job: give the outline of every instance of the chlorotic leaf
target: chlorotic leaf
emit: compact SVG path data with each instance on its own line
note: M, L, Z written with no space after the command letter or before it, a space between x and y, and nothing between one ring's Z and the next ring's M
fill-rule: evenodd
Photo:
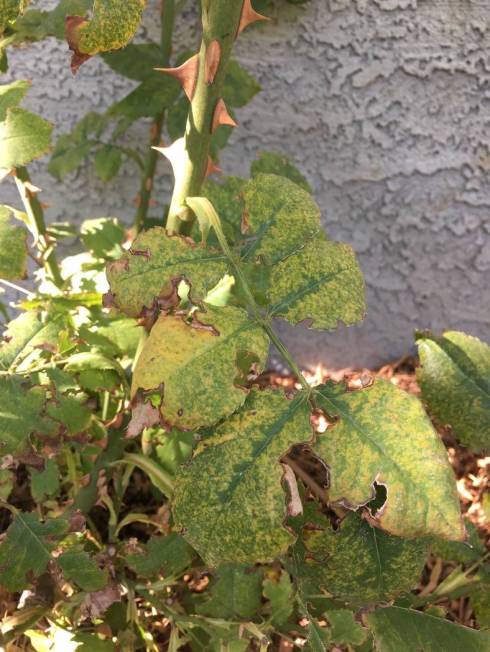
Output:
M206 616L229 619L237 619L250 620L261 608L261 594L262 574L258 569L240 564L226 563L218 567L215 579L211 582L208 599L197 607L197 612Z
M286 496L282 485L283 469L279 460L295 442L310 440L311 434L310 415L306 397L301 393L289 401L282 392L252 390L243 409L217 428L214 435L205 439L197 449L190 463L184 467L176 479L173 511L176 527L181 528L184 536L210 566L215 566L224 561L244 563L266 562L284 553L295 537L283 526L286 515Z
M327 519L316 515L313 527L307 522L301 539L297 541L295 558L302 561L296 565L296 575L319 593L323 589L355 607L363 607L389 600L415 586L423 569L428 550L427 542L423 540L409 540L391 536L373 527L356 513L349 513L344 519L338 531L334 531Z
M352 249L347 245L330 241L318 237L301 250L275 265L271 273L269 299L272 306L269 312L275 316L282 317L291 323L296 324L306 319L311 320L311 328L332 330L336 328L340 320L348 326L363 320L366 308L363 276Z
M142 577L150 577L160 575L167 577L179 575L189 567L196 555L194 551L181 535L174 533L168 534L170 535L151 538L145 547L145 551L141 553L128 554L127 561L129 568Z
M443 444L424 411L419 400L388 382L377 380L373 385L361 390L340 394L327 385L320 387L316 396L318 405L332 418L338 417L338 421L319 437L315 445L316 452L330 467L330 481L329 496L331 501L356 507L372 500L374 482L385 485L387 492L386 502L376 515L376 521L384 530L398 536L417 537L432 535L451 540L463 540L465 536L454 477Z
M75 72L80 65L90 57L100 52L106 52L124 47L133 37L140 23L142 12L146 4L146 0L94 0L90 20L73 16L67 18L66 36L70 47L74 52L72 63L72 68Z
M0 0L0 36L10 22L14 22L18 15L24 11L28 4L29 0Z
M325 614L331 628L331 641L338 645L361 645L365 640L367 636L367 631L355 621L353 612L346 609L340 609L338 610L328 610Z
M27 273L27 248L26 243L27 237L27 233L24 228L11 224L10 211L7 207L0 205L0 278L11 280L22 279L26 277Z
M6 536L0 545L0 585L11 591L21 591L29 584L29 580L37 577L45 571L52 557L51 552L62 538L67 534L69 527L68 521L61 519L50 519L42 523L36 514L32 513L16 512L12 522L7 531Z
M249 239L244 249L244 257L249 260L259 256L267 265L275 264L303 247L307 241L321 233L319 208L308 192L285 177L269 174L259 174L246 185L244 192L246 211L244 222L244 230Z
M467 652L487 652L490 647L490 634L465 627L444 619L436 617L420 611L395 606L386 608L380 608L371 613L364 616L364 620L373 632L375 641L375 649L379 652L411 652L415 650L422 652L446 652L460 650Z
M284 177L289 179L308 192L312 194L312 189L308 182L298 169L294 165L289 158L283 155L271 152L261 152L258 160L254 161L251 166L251 176L254 177L262 173L267 174L273 174Z
M131 393L134 399L138 394L157 393L160 397L160 411L163 422L184 429L193 429L212 425L238 408L244 402L247 395L245 389L239 385L242 374L241 359L247 362L245 376L253 366L258 373L264 368L268 350L268 339L260 327L241 308L206 306L206 312L194 312L191 323L177 315L162 315L153 327L135 366Z
M97 591L102 589L107 585L108 579L108 574L107 570L100 569L93 558L87 552L70 549L60 555L56 560L63 572L64 577L68 580L72 581L84 591Z
M461 332L449 331L439 337L423 334L417 337L417 343L421 365L416 375L422 391L422 398L428 405L431 413L443 424L450 424L456 437L465 445L478 452L490 451L490 346L478 339Z
M0 122L6 119L7 109L15 107L20 103L31 85L31 81L26 81L18 80L20 81L15 81L9 84L4 84L0 85ZM1 6L2 0L0 0L0 17L1 15Z
M275 628L279 628L285 625L293 614L294 608L294 589L289 574L283 570L278 578L266 578L263 583L263 595L269 602L271 623Z
M128 315L134 317L141 317L143 309L166 304L171 300L180 281L185 280L191 287L190 293L193 301L198 301L206 296L207 292L215 286L228 270L225 256L219 251L195 245L191 240L178 236L169 236L163 228L155 227L137 237L131 249L118 260L108 264L107 275L115 306Z
M22 108L15 107L7 109L5 121L0 122L0 168L10 169L15 167L24 165L41 156L48 151L51 141L52 124Z

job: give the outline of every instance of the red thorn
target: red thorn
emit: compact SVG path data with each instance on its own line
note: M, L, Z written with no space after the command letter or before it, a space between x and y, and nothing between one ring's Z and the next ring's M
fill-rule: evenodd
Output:
M217 103L214 112L212 122L212 134L221 125L227 125L233 127L237 127L237 124L230 115L222 98L220 98Z
M221 173L222 169L214 163L214 162L211 157L208 157L207 165L206 170L205 176L207 177L215 173Z
M155 68L155 70L165 73L175 78L181 85L186 95L190 101L192 101L199 71L199 55L197 54L188 59L184 64L176 68Z
M251 0L244 0L242 10L240 21L237 32L237 36L249 25L255 22L260 21L267 21L271 19L258 13L252 8Z
M205 65L205 80L207 84L213 84L216 74L220 64L221 58L221 46L218 40L213 40L208 46L206 50Z

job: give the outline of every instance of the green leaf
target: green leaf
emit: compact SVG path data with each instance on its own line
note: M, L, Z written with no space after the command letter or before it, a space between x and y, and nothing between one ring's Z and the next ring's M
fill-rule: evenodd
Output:
M490 581L487 575L487 581L482 582L476 591L472 592L470 599L471 604L475 613L476 620L480 628L484 630L490 630Z
M41 156L50 148L53 125L36 115L22 108L8 108L6 115L6 119L0 123L0 168L10 169L15 167L24 165Z
M244 257L249 260L258 256L268 265L275 264L301 249L307 242L320 234L320 210L308 192L285 177L269 174L260 174L247 184L244 190L246 209L245 231L249 241L244 250Z
M60 328L57 320L43 319L38 311L29 311L20 314L17 318L9 322L7 331L3 335L4 340L0 347L0 369L5 370L17 368L23 369L27 367L31 356L43 344L55 345L57 341L57 336Z
M245 208L243 196L243 190L246 184L245 180L238 177L230 177L221 178L219 182L210 180L205 182L202 189L202 196L207 198L212 204L220 218L222 228L226 238L230 245L234 245L243 238L241 231L241 223ZM215 235L212 231L208 238L208 242L214 246L219 245Z
M287 156L271 152L264 151L260 153L258 160L254 161L251 166L251 176L255 177L262 173L267 174L273 174L284 177L289 179L301 187L307 192L312 193L312 189L307 180L296 167Z
M330 639L330 630L324 627L321 627L315 618L309 617L309 621L307 625L307 639L303 649L307 652L326 652L329 647Z
M215 579L211 583L209 590L210 596L205 602L197 606L197 613L212 617L227 619L237 619L250 620L261 608L261 594L262 574L258 569L234 563L226 563L217 568Z
M85 404L87 399L85 395L71 396L65 396L57 394L52 402L48 403L46 407L46 411L49 416L60 423L69 435L75 435L83 432L88 428L92 418L92 414L90 410Z
M345 244L333 242L318 237L297 253L276 264L271 273L269 299L271 304L270 313L275 316L282 317L291 323L296 324L306 319L311 320L311 328L330 330L335 329L340 320L349 326L360 321L364 318L366 308L363 276L351 247Z
M478 452L490 451L490 346L478 339L460 332L448 331L440 337L424 334L418 335L417 340L421 366L416 375L422 391L422 398L427 403L432 414L442 423L451 425L455 435L463 444Z
M65 35L65 24L67 16L85 16L87 12L92 6L93 0L60 0L55 8L50 11L41 11L34 9L27 12L21 17L16 20L15 29L20 39L25 40L42 40L49 36L54 36L59 39L64 39Z
M469 520L465 520L465 525L468 535L468 541L461 542L449 541L442 539L432 539L430 543L432 554L446 561L452 561L464 564L476 561L485 554L485 547L479 536L478 528Z
M118 49L124 47L132 38L140 23L142 12L146 4L146 0L94 0L90 20L84 20L68 27L67 36L71 48L80 53L91 55Z
M257 82L237 61L233 59L229 61L222 94L227 107L232 107L239 108L244 106L249 103L252 99L261 89L260 85Z
M97 150L94 161L96 173L102 181L107 182L116 176L118 173L122 163L122 156L120 148L108 144L103 146Z
M159 300L165 303L171 299L179 282L185 278L191 288L192 301L198 301L206 296L207 292L215 286L228 270L226 258L221 252L196 245L191 241L180 236L169 236L163 228L155 227L137 236L131 249L118 260L108 265L107 275L116 307L131 317L140 317L144 308L151 308L158 304Z
M25 229L19 226L16 226L11 223L10 210L5 206L0 205L0 278L11 280L24 279L27 275L27 233Z
M33 469L30 470L31 480L31 492L32 496L36 502L42 502L48 496L53 496L58 492L60 484L60 471L55 459L48 459L46 461L44 470L40 471Z
M362 627L355 621L353 612L345 609L329 610L325 614L331 628L331 641L338 645L361 645L365 640L367 636L367 630Z
M435 617L419 611L398 607L380 608L370 614L364 616L365 623L373 630L376 650L380 652L433 652L447 652L459 650L466 652L487 652L490 647L490 634L465 627L441 618Z
M134 571L137 575L145 578L160 575L166 577L177 576L181 574L189 567L196 556L194 551L178 533L170 533L168 536L152 537L144 547L145 552L142 554L130 554L127 558L127 563L130 569Z
M179 467L184 463L188 461L191 455L195 441L193 432L185 432L175 429L173 429L168 432L161 429L148 430L147 434L155 450L155 457L168 473L175 475Z
M280 459L294 443L311 439L310 415L306 397L299 393L291 402L281 392L252 390L243 409L217 428L214 435L205 439L197 449L189 465L185 466L176 480L173 511L176 526L182 528L185 537L196 549L207 564L213 566L225 561L244 563L266 562L284 553L294 537L283 525L286 514L286 496L281 484L283 473Z
M30 436L34 434L53 434L55 429L55 423L43 416L46 397L44 389L39 387L29 387L29 383L25 379L15 376L0 376L0 403L2 407L0 413L0 457L7 455L20 455L30 450Z
M89 154L94 144L87 142L74 146L70 134L60 136L57 141L47 170L58 180L62 180L65 176L79 167L83 161Z
M7 469L0 469L0 497L3 501L7 501L11 492L14 487L14 476L11 470Z
M121 255L122 251L121 246L125 238L125 230L114 217L104 217L86 220L82 224L80 229L81 239L85 247L98 258L107 259L111 259Z
M267 357L269 342L262 329L241 309L229 306L220 308L207 305L206 312L195 312L190 323L181 316L162 315L154 325L137 361L134 371L131 393L133 398L139 393L155 392L161 399L160 413L164 423L184 429L193 429L212 425L238 408L245 401L246 391L240 384L242 375L246 375L252 367L258 372L262 371ZM244 359L247 368L244 374L240 364Z
M339 531L334 531L326 518L319 515L314 516L314 529L308 527L307 522L303 535L296 545L295 558L301 560L295 569L297 577L309 586L314 587L312 591L318 593L324 588L335 597L356 607L363 607L390 600L401 593L408 591L416 585L424 566L428 549L427 542L423 540L409 540L391 536L373 527L356 513L349 513L343 520Z
M145 80L131 92L122 99L110 107L108 111L108 116L125 118L131 122L143 117L152 117L156 115L172 105L178 97L180 90L179 84L171 77L160 74L157 78L153 77Z
M139 326L135 320L130 318L120 317L110 321L107 325L103 325L99 327L97 332L106 337L118 348L121 356L132 359L135 357L139 342L144 332L143 328Z
M14 22L18 15L25 10L29 0L0 0L0 36L10 22Z
M0 545L0 584L11 592L23 590L32 580L46 571L48 564L52 558L51 552L68 531L68 522L63 519L50 519L42 523L36 514L32 513L16 512L12 522L7 531L6 536Z
M330 471L330 501L357 507L373 499L373 482L387 486L387 501L375 517L379 526L394 535L410 537L433 535L452 540L463 540L465 536L453 472L448 462L446 450L417 398L384 381L376 380L369 388L340 394L338 386L324 385L317 390L316 399L318 405L332 418L338 417L338 421L319 437L315 445L316 453L328 464Z
M63 572L64 577L68 580L73 582L83 590L91 592L101 590L107 585L108 579L108 572L99 568L96 563L86 551L68 550L60 555L56 560Z
M270 615L270 620L275 629L285 626L293 614L294 608L294 589L289 574L283 570L278 578L266 578L263 583L263 595L269 601Z
M122 49L113 52L109 52L102 54L102 58L110 67L113 71L130 79L142 82L147 79L157 77L164 84L164 79L161 73L156 72L154 68L163 66L162 59L162 50L156 43L143 43L135 44L131 43Z
M31 85L31 81L15 81L9 84L4 84L0 85L0 122L6 119L7 109L18 106L24 97Z

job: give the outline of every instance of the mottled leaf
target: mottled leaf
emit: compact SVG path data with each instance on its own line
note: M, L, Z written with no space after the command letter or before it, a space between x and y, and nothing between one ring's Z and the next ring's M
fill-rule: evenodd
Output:
M391 536L373 527L356 513L346 515L338 531L334 531L327 519L319 515L315 516L314 527L307 523L302 537L296 545L295 559L302 559L296 566L296 575L319 592L324 589L338 598L356 607L362 607L390 600L397 595L410 590L416 585L422 571L428 551L427 543L422 540L409 540Z
M269 299L271 304L270 313L275 316L282 317L294 325L309 318L312 328L331 330L336 328L340 320L348 326L363 320L366 308L363 277L351 246L326 240L321 236L306 245L303 249L275 265L271 273Z
M419 611L394 606L386 608L382 608L364 616L365 623L373 630L375 641L375 647L378 652L434 652L450 652L454 651L475 652L487 652L490 648L490 634L465 627L444 619L433 616Z
M294 588L288 573L283 570L278 578L268 578L263 581L263 595L269 601L270 617L272 625L276 628L280 628L285 625L293 614L294 606Z
M197 606L197 613L217 618L250 620L258 612L261 606L261 595L262 573L255 568L233 563L225 563L218 567L215 578L209 588L209 596L204 603Z
M365 640L367 636L367 631L355 621L353 612L346 609L341 609L337 610L328 610L325 615L331 628L331 641L338 645L361 645Z
M238 408L245 401L246 393L243 387L239 386L243 372L241 368L241 359L247 360L246 374L253 365L258 373L264 368L268 350L268 339L260 327L250 319L244 310L229 306L220 308L207 306L205 312L195 312L190 323L181 316L162 315L153 327L135 366L131 393L134 398L139 392L159 394L159 404L163 422L184 429L192 429L212 425Z
M20 591L28 585L30 580L39 576L45 571L49 562L52 558L51 552L63 537L67 534L69 526L68 521L61 519L50 519L44 522L40 522L39 517L33 513L16 512L12 522L9 527L5 538L0 545L0 585L4 587L9 591Z
M26 277L27 273L27 248L26 244L27 236L27 232L24 228L12 224L10 214L10 210L5 206L0 205L0 278L11 280L22 279Z
M338 386L325 385L318 389L317 403L331 418L338 417L338 421L319 437L315 445L316 452L330 467L330 481L329 496L331 501L353 506L363 505L373 498L373 483L385 484L388 498L376 515L376 522L388 532L400 536L412 537L433 535L452 540L463 540L465 536L453 472L448 462L446 450L417 398L382 380L377 380L372 386L358 391L341 393Z
M141 553L130 554L127 558L127 565L138 575L144 577L149 577L159 575L166 577L179 575L189 567L196 555L194 551L178 533L172 533L166 536L152 537L145 546L145 551Z
M29 1L30 0L0 0L0 36L8 24L14 21L20 13L24 11Z
M22 100L31 85L31 81L24 81L21 80L12 82L9 84L4 84L0 85L0 122L6 119L7 109L18 106ZM2 0L0 0L0 17L1 15L1 4ZM0 25L1 23L1 17L0 19Z
M190 295L195 302L201 299L215 286L228 269L225 256L220 251L195 245L191 240L178 236L168 236L164 228L156 227L139 235L128 252L124 253L120 259L108 265L107 275L116 307L132 317L140 316L144 307L149 308L157 304L159 299L171 298L178 280L185 279L191 287Z
M260 174L246 185L244 192L246 211L244 230L249 239L244 251L244 256L248 259L259 256L267 264L275 264L303 247L307 241L317 236L320 232L320 210L308 192L285 177L269 174Z
M103 588L107 584L108 578L108 571L100 569L95 561L87 552L70 549L60 555L56 560L63 572L64 577L68 580L73 582L84 591L97 591Z
M269 152L260 152L258 160L254 161L251 166L251 176L254 177L262 173L267 174L273 174L288 178L308 192L312 193L311 187L306 179L291 161L288 157L277 153Z
M417 337L417 344L422 368L418 369L417 378L421 388L423 400L427 403L432 414L442 423L451 425L455 435L462 443L476 451L490 451L490 346L478 339L460 332L448 331L440 337L424 334Z
M217 181L208 180L204 184L202 190L202 195L210 200L219 216L224 234L229 244L233 245L243 237L241 231L241 223L245 207L243 196L243 190L246 184L245 180L238 177L226 177ZM208 239L208 244L218 245L214 232L210 232Z
M0 123L0 168L10 169L15 167L24 165L41 156L48 151L51 143L51 134L53 125L36 115L22 108L15 107L7 109L6 117L4 121Z
M280 391L252 391L244 408L217 428L214 435L205 439L197 449L191 462L185 466L176 481L173 512L177 527L183 528L183 534L208 564L213 566L225 561L251 563L268 561L284 553L294 537L283 525L286 514L286 496L282 485L283 469L279 461L294 443L309 440L311 436L310 415L305 395L300 394L290 401Z

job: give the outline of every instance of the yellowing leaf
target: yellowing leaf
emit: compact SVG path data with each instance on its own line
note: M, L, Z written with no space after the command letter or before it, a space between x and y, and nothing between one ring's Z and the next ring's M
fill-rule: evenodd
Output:
M28 4L29 0L0 0L0 36L9 23L14 21L20 13L24 11Z
M460 332L450 331L439 337L422 334L416 339L421 363L417 376L422 392L423 400L427 402L431 413L443 424L450 424L456 437L465 445L476 451L490 451L490 346L478 339Z
M279 461L292 445L311 438L310 413L305 394L299 394L292 400L288 400L282 392L253 390L243 409L217 428L214 435L205 439L197 449L190 463L184 467L176 480L173 509L176 526L182 529L183 535L209 565L214 566L226 561L245 563L266 562L284 553L295 537L283 526L286 515L286 496L282 485L283 469Z
M384 381L379 380L366 389L341 394L329 385L320 387L316 396L317 404L332 417L338 417L338 421L319 437L315 445L316 452L329 466L331 483L329 494L331 501L352 506L365 505L373 496L373 482L386 485L387 501L375 517L382 528L394 535L409 537L433 535L452 540L461 540L465 536L453 472L448 462L446 450L417 398Z
M336 328L339 321L351 325L362 320L366 311L363 277L353 251L349 245L333 242L317 237L302 249L274 266L271 273L269 299L272 305L270 312L275 316L282 317L291 323L296 324L306 319L311 319L311 327L330 330Z
M26 164L48 151L50 145L53 126L42 118L23 109L14 107L7 109L6 118L0 125L0 168L9 169Z
M229 306L220 308L206 305L206 312L195 312L191 324L180 315L162 315L154 325L138 359L133 375L132 396L143 393L157 393L161 398L160 412L163 422L185 429L192 429L212 425L238 408L245 400L247 394L244 388L239 386L241 375L247 374L252 365L258 371L263 370L268 350L268 340L260 327L250 319L244 310ZM242 368L243 361L246 368Z
M179 281L185 279L191 287L191 298L195 301L202 299L215 286L228 270L225 256L220 251L195 245L191 240L178 236L169 236L164 228L156 227L139 235L134 242L130 251L125 253L119 260L109 263L107 270L107 276L116 307L130 316L140 317L144 307L148 308L157 305L159 301L171 300Z

